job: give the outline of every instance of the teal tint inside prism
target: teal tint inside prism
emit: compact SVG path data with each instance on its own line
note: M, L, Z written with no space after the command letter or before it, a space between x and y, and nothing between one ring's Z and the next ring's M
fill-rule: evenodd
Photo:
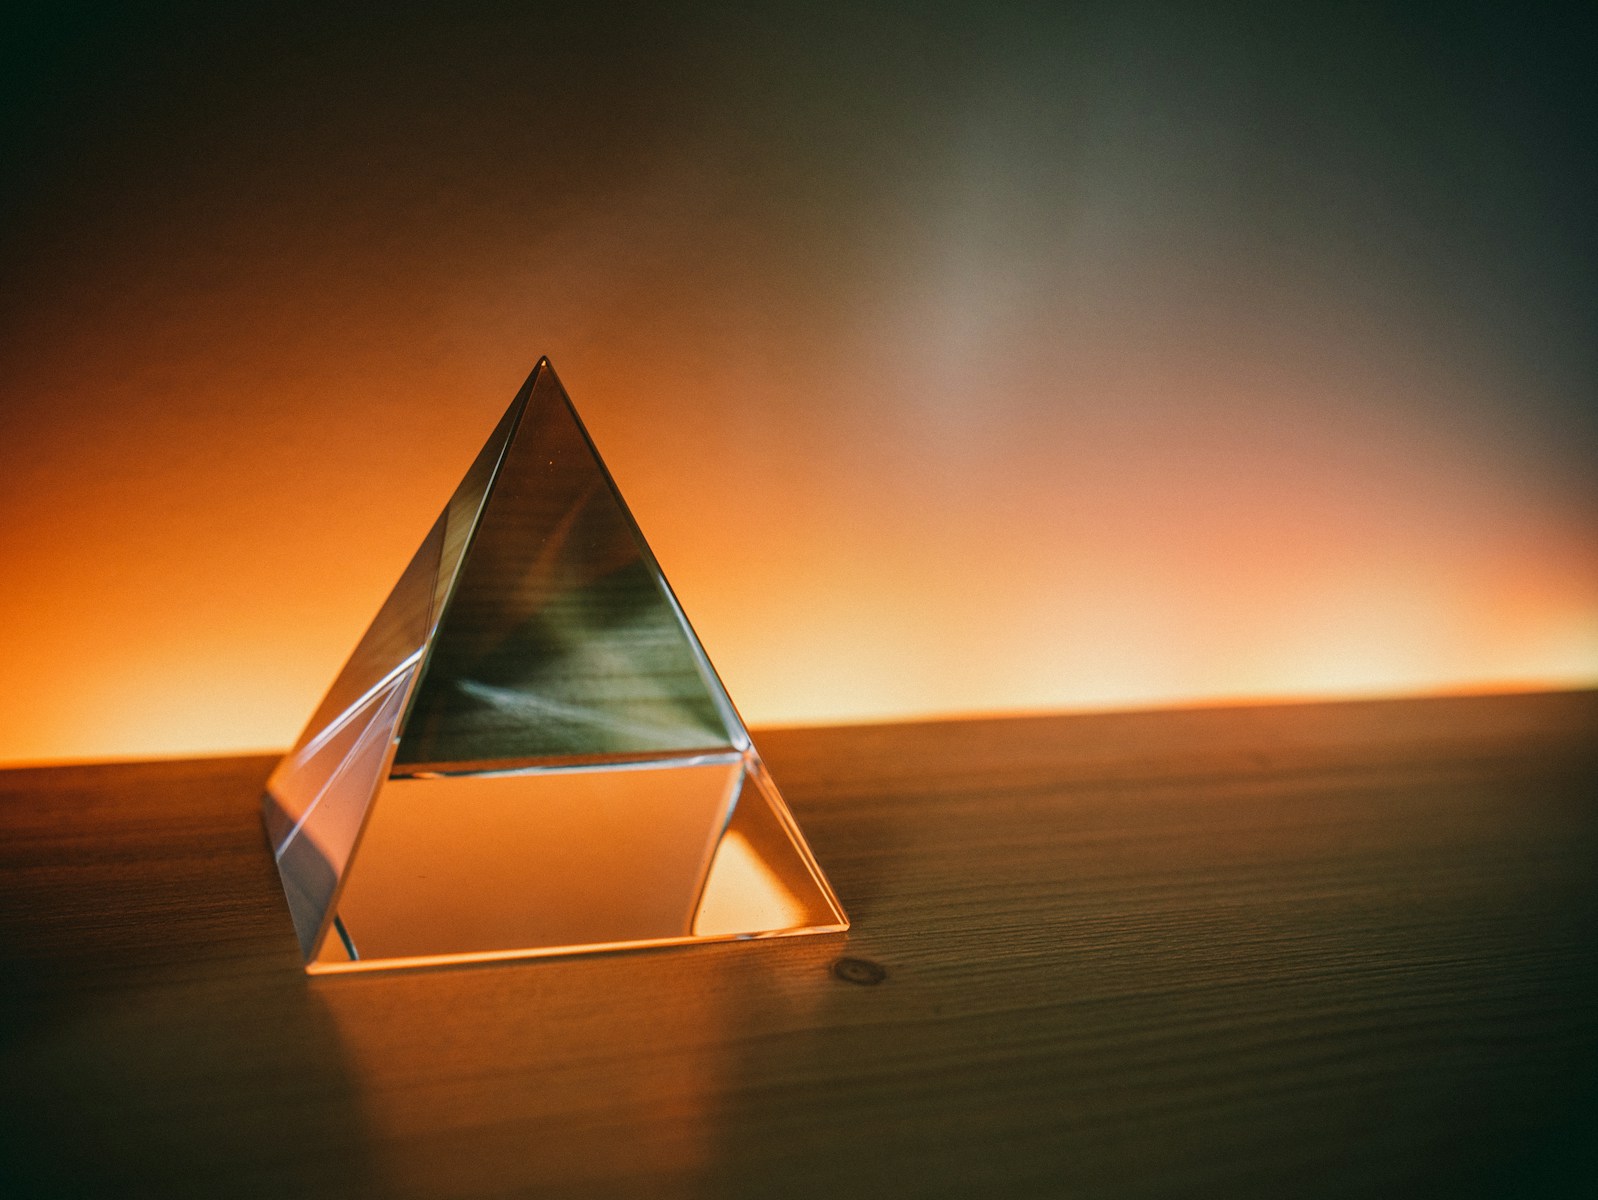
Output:
M564 396L542 395L536 386L491 491L423 677L395 762L401 766L467 761L513 761L532 757L731 748L736 740L670 593Z

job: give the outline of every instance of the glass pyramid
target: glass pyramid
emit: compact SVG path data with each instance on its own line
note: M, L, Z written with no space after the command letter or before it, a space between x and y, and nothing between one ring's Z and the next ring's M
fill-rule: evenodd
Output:
M507 410L299 739L268 780L263 814L308 972L331 972L847 929L848 921L773 785L753 743L546 358Z

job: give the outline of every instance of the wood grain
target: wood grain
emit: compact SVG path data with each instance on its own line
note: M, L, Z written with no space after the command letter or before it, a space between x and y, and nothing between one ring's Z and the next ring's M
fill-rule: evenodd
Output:
M856 926L844 936L308 981L255 815L265 758L27 770L0 773L0 941L4 964L0 1192L6 1195L303 1196L1457 1196L1598 1195L1598 695L1565 694L770 731L759 742ZM844 955L882 966L876 985L841 980L832 967Z

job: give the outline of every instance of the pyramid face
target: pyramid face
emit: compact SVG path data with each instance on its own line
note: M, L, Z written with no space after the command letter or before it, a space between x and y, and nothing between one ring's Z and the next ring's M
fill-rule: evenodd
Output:
M306 963L313 973L845 929L848 922L775 789L744 727L552 369L544 359L507 410L296 744L268 780L264 817Z

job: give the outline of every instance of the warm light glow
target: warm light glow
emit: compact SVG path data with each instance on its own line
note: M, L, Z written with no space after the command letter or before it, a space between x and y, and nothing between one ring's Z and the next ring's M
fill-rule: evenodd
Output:
M1137 447L1059 430L1045 410L1017 409L1001 437L1016 457L921 438L914 396L883 403L900 444L809 424L806 381L765 385L760 417L776 435L729 455L753 366L731 360L710 380L689 371L620 374L591 359L560 368L745 719L760 724L889 719L930 714L1207 703L1221 700L1571 686L1598 682L1598 557L1581 514L1478 474L1483 449L1464 443L1378 469L1357 444L1309 422L1299 433L1315 450L1289 472L1238 473L1239 460L1266 469L1277 450L1250 433L1166 476L1180 431L1152 427ZM128 429L99 445L75 445L48 462L50 477L10 519L15 586L0 601L14 638L0 667L0 756L13 761L217 753L283 747L298 732L456 482L516 376L463 370L422 381L332 379L296 418L321 433L286 465L277 450L282 429L252 435L250 422ZM339 387L357 396L412 397L362 438L341 434ZM157 464L126 452L154 438L192 447ZM203 442L231 428L236 452L223 464L205 456ZM674 401L707 418L682 426Z
M40 73L33 146L6 222L8 296L0 321L3 404L0 762L234 752L290 744L539 354L550 354L740 709L752 724L850 721L923 715L1598 683L1598 533L1585 182L1572 173L1589 138L1536 55L1514 56L1482 15L1431 14L1440 36L1376 37L1368 22L1110 5L1086 20L949 10L894 50L872 30L793 21L769 30L676 5L625 47L602 18L573 13L568 37L510 9L467 36L441 16L302 37L294 23L223 39L234 58L176 54L164 26L129 19L97 40L61 37L64 90ZM1468 43L1485 67L1463 72L1448 57Z

